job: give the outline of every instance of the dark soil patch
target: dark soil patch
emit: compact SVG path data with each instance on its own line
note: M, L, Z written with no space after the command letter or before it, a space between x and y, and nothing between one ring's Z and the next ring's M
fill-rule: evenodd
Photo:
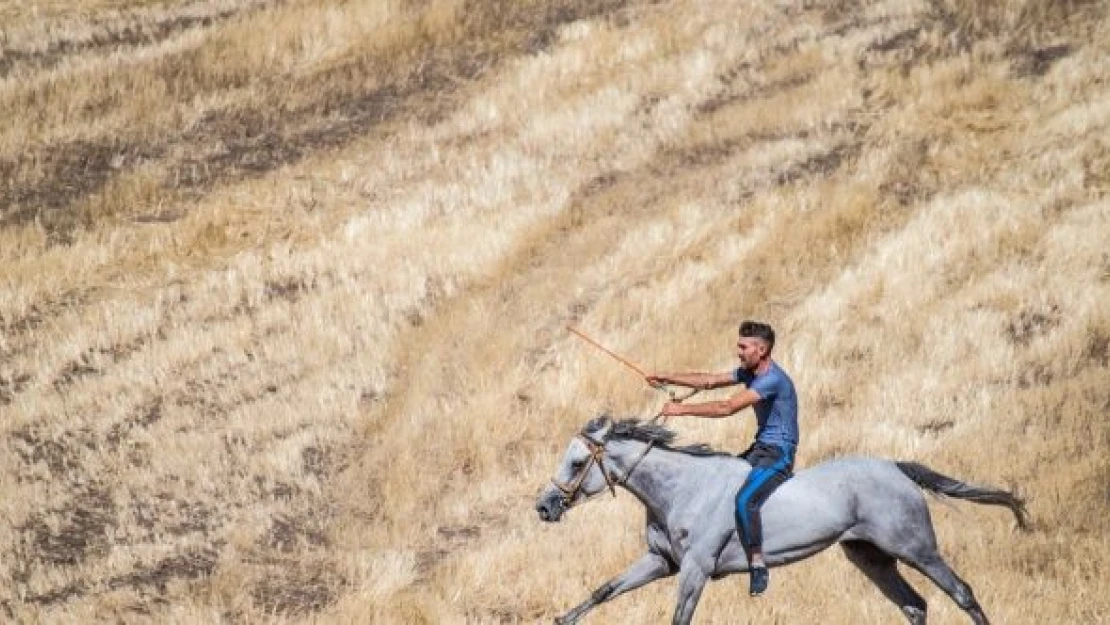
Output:
M1036 48L1020 48L1010 52L1012 74L1018 77L1040 77L1045 75L1057 61L1067 57L1073 52L1073 48L1067 44Z
M61 391L66 387L72 384L76 381L87 376L101 374L101 369L92 362L92 359L88 353L85 353L76 359L65 364L53 382L54 389Z
M711 114L724 108L752 101L758 99L765 99L784 92L798 88L810 82L815 77L807 72L773 81L737 93L724 92L711 97L697 106L698 113L704 115Z
M66 432L59 436L53 436L38 427L27 426L10 433L11 448L23 464L30 466L44 464L52 476L59 477L66 475L80 467L80 452L82 448L90 449L95 447L95 442L87 431Z
M1059 325L1061 318L1061 311L1057 305L1052 305L1042 308L1023 310L1006 325L1006 337L1014 344L1022 346L1028 345L1033 339L1045 334Z
M0 406L11 404L15 396L23 391L33 377L29 374L19 372L7 373L0 373Z
M1084 350L1084 355L1090 362L1103 367L1110 365L1110 332L1104 329L1097 329L1089 332L1087 344Z
M121 422L114 424L107 434L105 439L110 448L118 450L122 442L127 439L132 430L146 428L160 421L163 415L162 409L163 399L158 396L146 404L138 407L133 414Z
M303 296L316 289L317 286L314 280L308 280L304 278L296 277L289 277L280 279L274 279L266 281L264 289L265 297L267 301L282 300L292 303L299 301Z
M98 215L72 210L71 204L102 189L112 178L145 163L165 160L163 188L169 199L202 196L218 185L258 177L325 150L340 148L379 125L405 114L419 115L430 124L442 118L454 104L450 96L460 84L477 79L502 60L487 45L495 40L517 40L525 50L550 40L561 24L605 14L626 5L624 1L583 2L564 0L535 11L522 9L507 1L499 11L491 11L484 0L463 26L479 33L477 40L447 51L430 49L411 63L412 71L362 91L328 88L333 73L337 84L350 84L350 76L373 76L377 70L373 60L361 59L290 84L284 76L265 77L274 91L312 94L311 102L290 108L275 105L264 109L234 108L214 111L188 128L153 139L82 141L47 146L13 160L0 160L0 227L39 223L56 243L69 243L77 230L91 226ZM191 26L187 20L152 28L161 33ZM150 34L119 34L113 39L117 44Z
M224 110L212 112L182 136L178 142L187 146L183 153L203 155L193 158L187 158L171 166L164 182L165 187L192 195L203 194L218 184L258 177L284 166L296 163L313 153L340 148L379 125L394 119L408 110L418 100L433 104L422 113L434 119L444 115L449 102L422 96L430 91L440 96L454 92L458 79L469 80L479 77L494 60L487 52L471 51L451 59L442 59L431 55L417 65L418 69L405 78L364 92L323 94L321 100L298 108L284 111ZM204 149L213 145L221 147L216 151ZM366 68L348 68L362 71Z
M267 613L297 616L318 612L335 602L346 583L342 576L330 566L319 564L314 566L286 567L274 570L255 584L250 594L255 604Z
M189 551L166 558L149 567L139 569L131 573L113 578L107 584L107 588L114 589L126 587L138 588L151 587L164 594L168 582L175 579L197 579L210 575L215 569L218 563L218 553L212 549L198 549Z
M134 588L144 593L152 591L164 595L167 591L167 584L174 579L196 580L207 576L214 571L218 563L218 553L211 549L196 549L162 559L151 566L139 568L130 573L114 577L105 582L104 587L109 590L115 590L123 588ZM60 604L79 596L94 592L86 582L75 582L44 593L27 597L25 602L47 606Z
M329 543L327 528L327 519L319 517L311 513L304 513L299 515L278 515L273 518L270 527L262 541L265 546L284 553L292 553L303 547L326 547Z
M148 22L137 21L116 27L108 27L86 39L61 39L53 42L42 50L30 50L14 48L0 49L0 78L7 76L15 67L26 66L36 69L48 69L56 66L67 57L94 52L141 46L153 45L172 36L189 30L208 27L231 18L244 12L242 7L200 16L179 15ZM261 4L247 10L256 11L267 5Z
M955 424L954 421L947 419L937 419L918 426L916 428L919 433L931 435L937 435L953 428Z
M917 37L921 30L921 26L917 26L899 32L891 36L882 38L868 45L867 50L873 52L888 52L908 48L916 41Z
M86 291L70 291L53 298L30 304L25 312L18 316L6 318L0 313L0 331L3 331L9 340L38 328L49 319L62 315L66 310L82 306L92 299L92 290ZM10 348L6 351L0 349L0 360L18 352L19 348ZM0 227L3 223L3 216L0 214Z
M345 469L347 465L347 459L344 453L330 446L324 445L318 446L312 445L304 448L301 453L302 465L302 471L319 479L323 480Z
M75 201L102 188L113 175L141 163L162 156L162 149L156 146L132 144L111 138L101 142L77 141L44 147L23 155L18 160L0 159L0 228L37 221L60 242L65 243L76 229L88 225L87 218L72 211L62 211Z
M108 532L116 523L116 511L110 493L105 487L94 484L81 489L63 506L37 515L19 528L25 563L34 562L56 566L77 565L90 557L106 555L110 547Z
M190 534L206 534L223 521L222 515L210 505L202 502L179 499L170 493L162 492L146 498L136 500L131 512L136 524L145 530L151 537L162 534L178 537Z
M856 154L862 145L853 143L839 145L825 152L814 155L794 165L779 173L775 180L778 185L788 185L805 178L816 177L826 177L840 168L844 162Z
M25 601L32 604L46 605L48 606L63 603L77 596L85 594L88 590L88 586L82 582L74 582L44 593L28 596Z

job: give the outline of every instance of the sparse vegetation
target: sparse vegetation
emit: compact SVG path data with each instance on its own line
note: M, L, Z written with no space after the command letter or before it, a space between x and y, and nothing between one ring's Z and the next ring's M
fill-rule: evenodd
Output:
M933 506L943 550L997 623L1110 622L1110 464L1110 255L1110 55L1107 3L949 0L831 2L504 0L325 2L317 0L0 0L0 337L0 620L24 623L123 622L508 623L550 620L639 553L641 509L627 497L574 510L562 526L541 526L531 501L572 432L602 409L649 416L661 399L566 334L563 324L574 321L650 367L727 367L738 320L767 318L782 336L778 352L800 386L803 426L800 466L848 453L922 461L964 479L1019 486L1039 530L1020 536L993 510ZM888 623L899 616L836 552L776 573L772 594L752 602L732 579L709 586L698 622ZM590 622L666 622L674 583L664 582L599 608ZM739 449L750 438L750 419L672 422L686 440ZM914 574L938 624L964 622L958 608Z

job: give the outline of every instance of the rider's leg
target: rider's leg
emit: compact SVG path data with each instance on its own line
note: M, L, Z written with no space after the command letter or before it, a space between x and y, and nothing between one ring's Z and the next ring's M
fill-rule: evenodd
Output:
M752 469L736 497L735 510L739 537L748 557L750 572L750 594L757 596L765 591L769 582L769 576L762 552L762 525L760 515L760 507L771 493L788 478L788 465L785 458L780 458L770 466L758 466Z
M736 515L742 541L749 556L749 563L753 566L765 566L762 556L762 528L760 508L772 492L786 480L788 476L773 467L760 467L753 469L744 485L740 490L736 498Z

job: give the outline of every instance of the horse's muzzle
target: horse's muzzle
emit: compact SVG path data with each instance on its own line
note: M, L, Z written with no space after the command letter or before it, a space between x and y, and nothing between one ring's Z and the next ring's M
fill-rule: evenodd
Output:
M558 522L561 518L566 509L564 501L560 496L553 494L547 494L539 499L536 505L536 509L541 520L545 522Z

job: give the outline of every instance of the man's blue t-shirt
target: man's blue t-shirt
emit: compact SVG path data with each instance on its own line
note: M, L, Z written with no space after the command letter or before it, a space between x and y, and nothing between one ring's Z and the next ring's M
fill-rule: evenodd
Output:
M793 382L789 377L773 360L770 367L764 374L756 375L742 368L738 368L734 373L734 378L737 383L743 383L750 389L758 393L761 398L753 407L756 414L758 427L756 435L757 441L784 447L791 453L797 447L799 436L797 416L798 412L797 399Z

